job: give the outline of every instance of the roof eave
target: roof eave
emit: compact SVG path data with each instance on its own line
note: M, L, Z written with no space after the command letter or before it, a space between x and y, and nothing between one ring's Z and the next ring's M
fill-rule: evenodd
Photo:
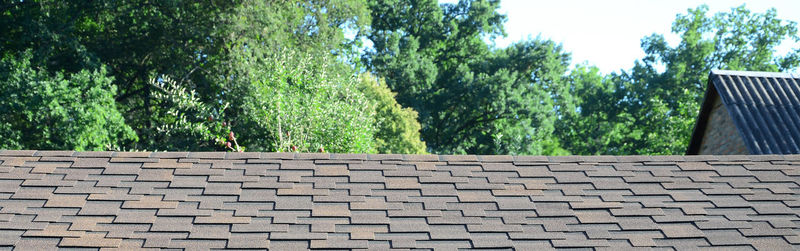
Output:
M718 95L713 83L713 76L720 71L718 70L712 70L708 77L707 86L702 105L697 117L689 144L687 148L686 155L695 155L699 154L700 147L703 139L708 120L708 117L713 107L713 98Z

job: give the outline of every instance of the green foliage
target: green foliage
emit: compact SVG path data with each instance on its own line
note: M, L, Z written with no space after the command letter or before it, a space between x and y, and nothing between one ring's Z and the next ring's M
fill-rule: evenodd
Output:
M274 141L274 137L269 139L247 138L249 144L260 150L270 149L269 144L301 144L307 147L304 151L317 151L316 145L324 146L330 151L372 151L371 143L360 135L370 135L370 129L344 128L336 123L352 123L351 118L323 123L322 118L344 118L351 115L365 120L363 113L341 114L355 109L334 110L340 103L318 104L337 99L352 106L359 95L346 93L347 88L354 88L356 71L331 58L352 62L356 60L360 40L346 38L345 31L360 33L369 22L366 5L363 0L308 1L151 1L133 0L108 2L102 1L15 1L4 3L0 18L0 52L6 54L32 50L31 67L53 76L61 72L69 76L105 65L118 90L113 99L130 126L140 137L138 142L129 141L121 148L130 149L198 150L220 150L219 142L241 121L251 121L258 118L243 119L243 110L223 109L228 102L239 108L245 106L233 93L238 87L263 85L267 87L248 89L262 93L245 93L241 99L263 94L282 102L294 102L293 114L283 115L297 132L289 143L257 143ZM278 87L268 79L246 78L234 74L249 71L248 67L268 66L275 70L280 66L279 59L237 60L237 54L243 50L257 50L259 55L274 55L290 53L326 53L327 59L302 62L295 57L293 64L307 70L298 72L304 74L313 71L312 78L304 79L311 87L303 89ZM299 112L326 112L330 115L306 119ZM160 76L172 76L176 79L167 84L157 81L155 86L151 80ZM271 79L298 79L305 76L276 76ZM330 130L347 129L341 139ZM276 122L275 118L264 117L261 124ZM328 79L326 74L338 74L344 77ZM65 144L47 147L69 149ZM323 78L328 82L317 85L315 81ZM206 120L208 116L214 116L216 124ZM233 123L220 126L223 119ZM291 95L287 97L271 97L276 95ZM351 140L346 147L343 141Z
M768 71L784 71L796 68L800 63L800 47L784 55L776 55L775 48L782 42L788 40L798 41L796 23L779 20L774 9L762 14L749 12L743 5L728 12L709 16L707 6L701 6L677 17L671 30L681 36L681 42L675 47L669 46L662 35L652 35L642 39L642 46L647 55L629 71L602 77L593 70L578 68L572 73L573 88L568 94L574 97L574 107L561 109L566 116L562 117L557 133L567 149L576 154L680 154L686 150L706 86L708 74L713 69ZM591 139L587 143L580 139Z
M577 154L589 155L615 153L623 154L622 149L626 149L627 145L623 139L628 135L641 134L641 132L632 131L630 126L634 118L625 112L619 104L624 95L624 91L618 91L614 80L600 74L598 68L580 65L570 72L569 80L570 86L567 92L563 93L558 96L561 101L558 109L560 118L555 124L555 135L559 136L563 147Z
M200 101L194 91L188 91L169 78L154 80L154 86L163 91L156 96L157 103L166 106L157 116L159 124L165 125L158 128L160 140L169 137L163 142L176 142L179 144L163 146L174 148L186 148L185 144L197 142L196 149L207 150L234 150L315 152L321 150L333 152L357 152L370 153L375 151L375 113L369 101L358 88L359 83L346 66L326 55L298 54L288 50L277 54L261 54L259 50L241 50L229 63L238 67L230 69L233 78L218 79L225 84L222 98L218 104ZM235 139L228 136L232 132L236 134ZM228 142L234 143L229 147L224 146Z
M113 79L107 75L105 67L90 71L82 70L73 74L66 74L57 73L52 75L45 70L32 67L30 63L32 55L28 51L17 57L7 53L0 62L0 108L3 114L0 118L0 149L64 149L87 150L107 150L135 140L136 136L131 128L127 126L113 99L116 89L111 83Z
M201 101L194 90L188 91L178 83L166 76L157 79L153 79L151 83L157 90L154 94L154 103L161 108L156 110L153 119L154 124L159 125L155 128L158 133L154 135L157 141L163 142L155 150L179 150L204 151L223 150L227 148L238 151L245 150L236 144L226 148L226 143L233 140L227 138L232 129L226 119L224 111L228 106L227 102L219 107Z
M0 148L201 150L308 151L414 153L530 154L677 154L685 150L710 69L784 71L800 67L800 47L785 55L776 55L775 48L785 40L799 41L796 24L777 19L775 10L754 14L742 6L710 17L704 5L677 17L672 29L683 39L677 46L670 46L661 35L647 36L641 43L646 54L631 70L602 76L594 67L579 66L569 71L570 57L556 42L538 38L522 41L503 49L493 48L484 41L504 34L505 16L498 13L499 0L462 0L457 3L439 5L436 0L230 1L7 1L0 12L0 88L0 109L6 113L0 117ZM360 75L366 70L385 80L385 84L368 75ZM369 39L373 46L363 51L362 38Z
M706 6L701 6L683 15L679 15L673 26L673 31L679 34L683 40L675 47L670 47L659 34L645 38L642 44L647 56L622 78L630 91L627 101L630 113L635 115L637 119L633 126L647 133L640 138L632 138L631 142L637 142L631 152L655 154L679 154L684 152L688 144L693 126L705 88L709 72L714 69L769 71L781 71L791 69L800 65L800 49L796 49L788 55L782 56L775 55L775 48L785 39L798 40L796 24L784 22L777 18L775 10L770 10L763 14L752 13L743 6L733 9L728 13L721 13L708 17ZM657 72L658 64L666 66L665 72Z
M420 132L421 126L417 119L418 113L411 108L403 108L395 99L396 94L390 90L383 79L378 80L373 76L369 74L364 74L360 76L359 89L366 97L370 102L370 107L375 108L376 124L377 130L375 134L375 147L378 153L417 154L422 154L426 153L426 149L425 142L420 140Z
M397 93L398 102L419 112L423 138L433 153L511 154L546 154L559 151L552 134L555 115L549 91L562 85L569 58L555 43L538 39L522 42L503 50L492 49L483 41L483 37L503 35L502 24L506 17L497 13L499 1L462 1L457 4L447 4L440 6L433 0L408 0L404 1L371 1L372 19L371 33L366 36L374 43L374 49L365 55L365 61L372 71L386 79L387 84Z
M233 131L239 132L240 144L256 151L290 151L294 145L298 151L313 152L321 148L331 152L354 152L369 153L374 152L375 116L366 97L358 89L358 82L351 69L326 54L299 54L288 50L273 54L261 54L254 50L242 51L232 64L242 66L232 69L234 78L226 82L226 101L231 103L230 109L226 112L231 121Z

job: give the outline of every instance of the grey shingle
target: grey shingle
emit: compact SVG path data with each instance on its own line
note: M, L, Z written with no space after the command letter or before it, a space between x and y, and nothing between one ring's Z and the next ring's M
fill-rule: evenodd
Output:
M227 153L225 152L191 152L187 157L187 158L198 159L224 159Z
M391 232L387 233L376 233L375 236L376 240L387 240L390 242L391 248L396 249L410 249L418 247L417 241L422 240L428 240L429 238L428 233L398 233Z
M800 242L798 220L800 163L791 156L739 156L735 158L716 156L631 156L569 157L396 155L168 153L98 153L34 151L30 152L4 152L0 182L0 246L14 245L18 248L167 248L342 249L435 248L447 250L460 248L517 249L582 248L612 249L657 248L687 249L716 247L727 248L797 249Z
M269 249L270 247L269 234L265 233L233 233L230 237L227 243L227 248L236 249Z

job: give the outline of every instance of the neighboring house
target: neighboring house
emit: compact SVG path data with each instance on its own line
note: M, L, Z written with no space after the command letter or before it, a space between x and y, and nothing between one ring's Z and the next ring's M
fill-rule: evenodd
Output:
M108 250L169 249L268 249L274 250L337 249L409 250L414 249L455 250L459 249L508 250L596 249L613 250L800 250L800 155L722 156L477 156L254 153L0 151L0 249L49 250L59 247Z
M733 71L714 70L710 73L706 94L686 153L690 155L769 154L800 154L800 75L784 73Z

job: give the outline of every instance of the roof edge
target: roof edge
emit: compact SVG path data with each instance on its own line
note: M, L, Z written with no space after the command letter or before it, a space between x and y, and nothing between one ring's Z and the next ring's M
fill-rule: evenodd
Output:
M256 163L278 163L285 160L318 161L327 162L346 161L387 161L392 162L401 161L417 163L422 162L489 163L504 162L544 164L551 163L619 163L642 162L658 162L727 161L772 160L800 160L800 154L737 155L697 155L693 156L675 155L599 155L577 156L505 155L441 155L429 154L425 155L413 154L367 154L311 153L235 152L117 152L101 151L97 152L77 151L33 150L0 150L0 163L7 158L40 158L45 161L58 161L81 158L98 159L106 159L110 162L147 161L156 161L152 159L202 159L246 161Z
M708 77L706 91L693 129L689 144L687 148L686 155L698 155L709 117L713 104L711 97L719 96L713 83L713 76L717 74L720 70L712 70Z
M800 75L791 73L781 72L774 72L752 71L746 71L728 70L712 69L710 75L731 75L749 77L761 77L784 78L800 78Z

